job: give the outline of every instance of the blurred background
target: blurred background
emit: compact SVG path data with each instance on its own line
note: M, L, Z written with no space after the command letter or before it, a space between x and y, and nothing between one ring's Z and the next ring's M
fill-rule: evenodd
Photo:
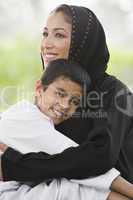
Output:
M39 78L42 71L42 68L40 58L40 42L42 38L42 30L49 12L58 5L64 3L86 6L94 11L103 25L106 35L107 41L111 56L108 68L108 72L116 76L132 89L133 89L133 76L132 78L133 70L133 0L85 0L40 0L25 0L21 1L17 0L1 0L0 3L0 112L6 109L10 105L23 98L32 100L33 96L34 86L35 81Z

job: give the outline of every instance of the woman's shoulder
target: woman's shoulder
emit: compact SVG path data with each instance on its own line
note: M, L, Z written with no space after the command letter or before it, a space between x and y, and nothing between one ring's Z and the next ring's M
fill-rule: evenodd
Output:
M109 107L113 107L118 108L116 109L120 111L124 114L128 114L126 115L131 116L133 115L132 109L133 95L132 91L128 88L129 87L117 78L115 76L107 75L103 83L104 87L106 87L106 97L105 101L107 105L107 102Z
M123 89L124 90L129 90L128 86L116 77L112 75L110 75L106 73L104 80L101 86L101 88L103 88L109 91L110 90L114 90L112 91L116 92Z

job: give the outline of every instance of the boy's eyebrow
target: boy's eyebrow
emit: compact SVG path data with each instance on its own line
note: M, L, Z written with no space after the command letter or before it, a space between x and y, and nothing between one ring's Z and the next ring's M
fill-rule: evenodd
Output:
M62 88L57 87L56 89L59 91L63 92L67 94L66 90L65 90ZM81 98L81 95L77 94L72 96L75 98Z
M62 91L62 92L66 92L67 91L62 88L58 87L56 87L56 89Z

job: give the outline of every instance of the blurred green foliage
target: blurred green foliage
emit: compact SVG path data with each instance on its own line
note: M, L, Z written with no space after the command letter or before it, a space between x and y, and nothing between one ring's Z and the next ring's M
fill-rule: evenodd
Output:
M28 37L28 40L24 38L19 38L14 41L4 41L4 43L1 42L0 53L0 112L7 108L10 105L23 98L33 99L32 98L34 89L35 81L40 78L40 77L42 70L41 62L40 57L40 51L39 40L35 41L31 40Z
M42 70L40 55L40 51L39 40L31 40L23 38L19 38L14 41L4 41L0 48L0 111L4 110L8 105L17 101L19 96L20 99L25 98L26 94L31 94L34 90L34 85L36 80L40 77ZM108 67L108 72L116 76L130 86L133 86L133 80L132 76L133 72L133 52L129 51L125 51L122 49L117 50L112 48L110 51L111 56L110 61ZM22 95L18 95L19 92Z
M110 51L110 61L108 66L108 70L107 70L110 74L114 75L126 84L133 89L133 58L133 50L129 50L125 49L125 51L122 47L122 49L116 49L112 48Z
M29 85L40 75L41 69L40 55L39 52L40 52L39 47L39 41L37 41L27 40L23 38L13 41L8 41L0 47L0 86L13 85L21 85L21 84L25 85Z

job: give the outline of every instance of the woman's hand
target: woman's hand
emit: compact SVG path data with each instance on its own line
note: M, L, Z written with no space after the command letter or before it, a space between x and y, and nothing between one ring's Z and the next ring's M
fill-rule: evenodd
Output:
M6 144L2 143L0 143L0 152L4 153L8 147Z

